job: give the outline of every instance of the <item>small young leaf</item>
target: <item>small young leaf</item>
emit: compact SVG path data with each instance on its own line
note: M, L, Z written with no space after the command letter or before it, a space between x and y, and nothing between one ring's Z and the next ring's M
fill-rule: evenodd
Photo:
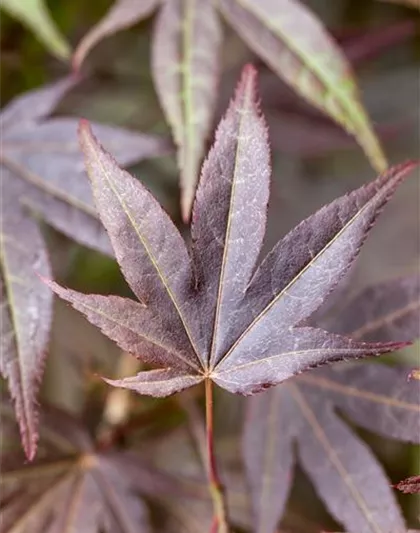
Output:
M52 300L48 291L35 273L50 278L51 273L44 241L33 215L34 211L59 230L83 244L109 254L113 253L108 238L98 219L84 172L76 135L77 123L75 119L63 118L46 119L63 95L75 83L73 79L67 78L45 88L27 93L12 101L1 113L2 148L0 162L2 175L1 244L0 268L2 328L2 357L0 372L7 378L21 428L23 445L29 458L33 458L36 449L37 433L36 395L42 374L50 326ZM158 155L169 149L167 142L156 137L129 132L121 128L98 125L97 130L108 146L113 147L122 164L128 164L144 157Z
M94 46L103 39L123 29L128 28L143 19L149 16L158 5L160 0L117 0L103 19L87 33L78 45L73 57L73 65L75 70L79 70L86 57Z
M50 52L58 58L64 60L68 59L70 52L70 48L68 44L57 28L45 4L44 0L2 0L1 7L12 16L17 19L35 33L39 40L47 47Z
M335 361L390 352L407 344L402 342L370 343L354 340L304 325L304 321L319 307L353 262L378 215L403 179L416 164L410 163L395 167L372 182L326 206L289 233L272 251L252 276L264 233L268 185L268 142L255 95L256 72L249 66L244 69L236 95L218 129L214 146L204 167L194 206L192 258L175 226L150 193L126 172L120 169L114 159L101 147L84 120L80 125L80 139L98 211L110 237L116 256L126 280L143 306L136 306L129 300L125 309L122 300L105 300L91 296L85 296L51 285L60 296L72 303L127 350L136 353L142 336L152 344L150 356L144 356L145 360L155 360L164 369L137 375L111 384L158 396L169 394L209 378L224 388L234 393L252 394L313 367ZM124 321L132 330L130 340L124 339L120 323L113 327L111 317L124 316ZM146 307L154 318L151 325L144 319ZM173 356L169 365L165 362L171 352Z
M366 153L373 167L378 171L383 171L387 165L384 155L359 98L358 90L349 64L317 18L298 0L220 0L220 7L227 20L251 48L266 61L275 72L311 103L326 113L355 137Z
M418 403L419 383L406 384L407 369L392 368L382 365L366 364L344 366L339 365L330 369L321 369L300 377L249 401L243 442L245 463L252 492L256 532L261 533L273 533L282 514L291 483L293 459L289 456L291 448L296 441L302 465L335 518L344 524L348 533L403 533L405 529L399 508L389 488L390 484L378 462L367 448L335 413L337 407L358 425L386 437L411 442L419 442L419 423L420 407ZM351 333L354 327L354 319L364 321L371 325L359 338L369 337L385 341L396 332L402 338L413 338L413 323L419 321L419 307L406 315L406 328L398 310L406 307L419 287L419 279L407 278L379 284L366 290L351 303L338 319L330 321L329 326L340 333ZM287 458L285 470L281 468L284 452ZM368 311L361 311L360 302L365 302ZM280 491L281 499L270 497ZM385 287L390 290L388 298ZM380 299L385 308L378 304Z
M395 485L394 484L394 488L395 488L402 492L406 494L413 494L420 493L420 476L413 476L401 481Z
M182 214L185 221L189 220L206 139L212 122L213 109L215 104L219 65L219 54L222 36L220 21L212 2L205 0L165 0L157 18L152 47L152 62L155 85L164 111L171 126L178 149L178 160L181 173L181 182L182 196L181 200Z

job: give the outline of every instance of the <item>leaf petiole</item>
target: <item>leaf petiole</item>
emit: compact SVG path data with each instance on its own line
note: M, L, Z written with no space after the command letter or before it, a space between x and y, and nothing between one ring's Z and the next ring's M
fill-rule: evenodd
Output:
M229 533L226 504L223 487L218 474L215 454L214 449L213 396L213 382L209 379L205 379L206 422L207 466L210 493L213 502L214 514L213 523L211 529L211 533Z

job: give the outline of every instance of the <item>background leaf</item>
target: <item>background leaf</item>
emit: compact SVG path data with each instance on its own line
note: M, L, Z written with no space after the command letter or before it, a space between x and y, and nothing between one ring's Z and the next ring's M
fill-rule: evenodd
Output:
M2 0L0 6L12 16L21 22L37 35L37 36L49 50L55 56L60 59L67 60L70 54L70 48L68 44L57 28L45 4L44 0Z
M175 141L178 146L178 163L181 174L181 206L183 219L187 222L190 216L201 160L204 154L205 144L212 122L212 115L216 100L220 57L219 55L222 36L220 22L212 3L207 0L165 0L157 17L152 46L152 67L155 84L164 112L172 129Z
M79 70L86 57L94 46L103 39L121 30L131 26L150 15L159 3L159 0L117 0L103 19L90 30L79 43L73 57L73 65L76 70Z
M289 381L273 390L249 400L243 440L244 457L255 510L255 526L258 533L272 533L283 512L291 482L293 460L290 456L292 446L296 442L300 462L328 508L350 533L389 533L406 531L400 511L390 488L390 483L377 460L367 447L336 413L337 408L357 425L386 437L411 442L419 442L419 423L420 407L418 403L419 383L407 384L407 368L392 368L375 364L353 365L343 364L311 372ZM386 282L391 292L387 302L384 290L385 284L379 284L366 290L348 304L344 312L336 316L336 326L330 325L334 331L351 332L354 321L359 319L361 300L371 300L373 304L367 307L367 323L373 326L365 333L367 337L385 340L399 328L400 338L407 338L413 331L414 316L418 324L419 308L414 309L404 323L396 309L405 308L418 288L419 281L410 277ZM391 313L385 315L382 308L372 295L379 297L388 312L397 291L399 295ZM275 466L282 463L281 452L286 450L286 469ZM281 490L281 499L270 498L270 494Z
M37 437L37 420L36 397L43 372L51 323L52 299L48 289L39 279L38 274L51 279L51 270L44 240L34 216L38 215L63 233L83 244L108 254L112 253L107 235L97 219L88 182L83 170L82 157L77 140L77 120L73 118L47 118L62 97L74 84L74 79L66 78L56 83L25 94L12 101L2 112L0 117L2 133L2 148L0 159L2 178L2 209L1 214L2 236L1 273L2 293L1 309L3 321L1 374L7 378L21 428L23 445L29 459L35 456ZM114 145L122 160L131 162L148 154L166 153L168 147L167 142L157 137L138 134L119 128L97 125L102 138Z
M317 18L302 4L297 0L220 0L221 9L228 21L251 48L266 61L275 72L311 103L325 112L355 137L363 148L376 171L383 171L386 166L386 160L360 101L358 91L349 64Z

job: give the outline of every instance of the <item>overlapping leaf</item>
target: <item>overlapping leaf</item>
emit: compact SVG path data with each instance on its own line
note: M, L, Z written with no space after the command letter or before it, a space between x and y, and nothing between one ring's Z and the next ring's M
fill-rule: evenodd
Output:
M147 465L135 452L111 450L100 452L83 425L62 411L43 406L41 420L41 437L39 459L30 464L25 464L21 455L5 452L2 456L1 497L1 533L19 532L24 533L60 533L74 531L86 533L150 533L152 529L149 520L149 513L139 494L160 497L176 491L183 493L175 479Z
M220 23L215 8L219 7L226 19L253 50L283 79L310 103L328 115L355 137L366 153L372 164L379 172L386 168L386 160L359 97L358 91L349 63L319 21L299 0L224 0L214 3L210 0L163 0L157 19L152 41L153 71L157 92L179 149L178 158L181 174L182 197L181 201L184 220L189 218L205 141L211 125L212 113L216 97L218 55L221 39ZM158 4L157 0L138 2L134 0L118 0L105 18L83 38L74 56L75 67L79 69L88 52L99 40L133 24L151 13Z
M2 176L1 213L1 279L2 357L0 370L8 380L22 432L22 438L28 457L33 457L36 446L36 395L42 374L51 317L52 298L36 274L51 277L50 269L46 248L34 215L39 215L47 222L78 242L106 253L113 253L108 238L97 217L85 175L77 141L77 121L73 118L47 118L63 95L75 82L71 79L65 79L48 87L28 93L11 102L3 111L0 117L2 144L0 159ZM115 153L121 164L125 165L145 157L157 156L169 149L165 140L108 126L97 125L97 131L103 140Z
M70 302L124 349L159 369L141 372L133 377L108 382L146 394L164 396L209 379L231 392L252 394L310 368L335 361L389 352L399 347L401 343L365 343L302 324L321 304L353 262L376 218L398 185L414 166L410 163L396 167L367 185L325 207L303 222L276 245L255 271L265 230L269 183L269 153L266 129L255 98L256 72L249 65L244 70L236 95L218 129L215 143L204 165L193 211L192 230L192 259L178 231L156 201L141 184L119 168L114 160L98 143L85 122L81 126L80 137L98 211L107 230L123 273L139 302L112 296L84 295L50 283L56 293Z
M299 0L220 0L221 9L228 21L252 49L266 61L275 72L287 82L300 94L314 105L324 111L355 137L366 152L373 165L380 172L386 167L386 161L359 99L358 90L354 81L350 66L319 21Z
M178 160L181 173L182 203L183 220L189 221L201 161L204 154L205 143L212 121L212 115L217 95L216 89L220 59L219 54L222 35L220 21L212 3L207 0L165 0L157 18L152 50L152 63L155 85L166 116L171 126L175 140L179 148Z
M351 533L402 533L406 531L402 516L385 473L373 454L336 413L336 408L360 426L384 436L410 442L419 442L420 429L419 382L407 382L407 368L392 368L375 364L340 365L327 369L321 369L300 377L250 401L244 436L244 456L254 503L255 530L259 533L273 532L282 514L291 485L294 463L293 444L297 442L298 458L333 516ZM419 320L420 280L417 276L379 284L366 290L350 303L339 319L327 319L330 329L359 338L386 340L390 338L411 339L419 336Z

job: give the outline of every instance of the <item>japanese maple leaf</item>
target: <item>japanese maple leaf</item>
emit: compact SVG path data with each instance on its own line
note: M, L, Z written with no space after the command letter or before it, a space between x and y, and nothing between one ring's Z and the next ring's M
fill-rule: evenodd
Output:
M52 276L46 246L34 213L59 230L80 243L109 254L113 252L106 233L98 220L91 193L84 174L83 163L77 141L77 120L73 118L47 118L63 95L74 85L75 80L67 78L48 86L25 94L12 101L0 114L2 141L0 160L2 179L1 202L1 251L0 274L1 312L1 349L0 372L8 379L10 391L15 402L17 417L21 425L22 441L28 457L32 458L36 450L37 426L36 396L42 373L51 321L52 303L51 293L37 277L36 272L45 276ZM165 139L98 124L96 128L106 145L113 149L120 163L126 165L140 159L160 155L169 149Z
M2 532L18 531L22 533L58 533L74 531L80 533L151 533L152 529L147 508L140 495L159 497L175 493L182 495L186 492L175 478L145 463L137 453L128 450L102 449L89 433L88 429L78 420L59 409L43 405L40 424L40 448L37 460L26 464L21 454L4 451L1 456L2 474L0 482L2 498L0 516ZM2 418L2 429L11 426L7 419Z
M152 74L159 99L177 145L181 187L181 208L184 220L189 221L201 162L212 124L213 110L216 103L223 40L221 15L250 48L280 77L310 104L326 114L353 136L363 148L374 168L381 172L388 165L362 104L353 72L347 59L315 14L300 0L220 0L216 3L209 0L116 0L106 15L87 34L78 45L73 57L74 68L78 70L93 47L103 39L142 20L158 10L151 43Z
M81 123L80 137L98 211L107 230L123 273L139 302L115 296L85 295L50 283L56 293L70 302L123 349L136 355L146 363L160 368L119 380L106 380L112 385L132 389L142 394L166 396L209 379L233 393L253 394L313 367L332 362L393 351L405 343L365 343L301 324L303 320L314 312L353 262L370 228L398 185L414 166L410 163L394 168L371 183L331 203L303 222L276 245L259 266L255 268L264 235L270 175L269 152L265 123L260 114L255 93L256 71L248 65L244 70L236 95L218 129L215 142L204 165L193 211L191 256L176 228L150 193L118 165L99 145L86 122Z
M414 443L420 443L420 411L419 400L420 384L416 381L407 382L408 369L401 367L392 367L376 364L337 365L301 376L249 401L244 434L244 458L254 506L254 525L256 533L273 533L283 513L293 478L294 455L293 447L296 442L299 461L333 516L344 525L349 533L403 533L407 530L389 480L380 464L371 451L337 413L337 409L351 419L355 424L386 437ZM402 339L412 339L419 336L420 303L420 280L418 275L379 283L366 289L350 302L340 315L323 320L333 331L349 334L356 339L373 339L386 341L395 335Z

